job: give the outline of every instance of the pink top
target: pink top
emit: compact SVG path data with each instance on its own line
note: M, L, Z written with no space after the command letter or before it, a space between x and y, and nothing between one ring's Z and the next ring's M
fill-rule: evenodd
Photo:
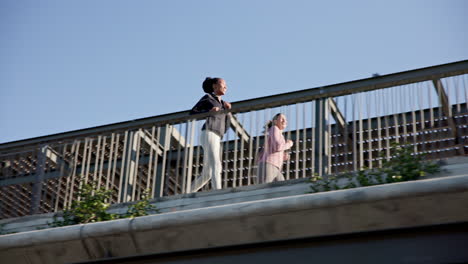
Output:
M272 126L268 131L267 141L263 151L262 151L260 155L259 162L266 162L271 164L277 167L281 170L284 159L284 151L292 147L292 142L286 142L282 134L282 130L279 129L276 125L272 125Z

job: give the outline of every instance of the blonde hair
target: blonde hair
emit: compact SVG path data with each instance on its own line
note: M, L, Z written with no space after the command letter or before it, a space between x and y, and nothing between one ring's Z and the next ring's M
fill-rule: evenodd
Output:
M268 121L264 127L264 133L273 126L274 122L275 121L282 115L284 114L281 113L276 113L278 114L274 115L272 119Z

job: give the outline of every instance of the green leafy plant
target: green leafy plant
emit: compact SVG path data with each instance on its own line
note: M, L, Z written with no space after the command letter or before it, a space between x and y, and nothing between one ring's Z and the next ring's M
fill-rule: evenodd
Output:
M440 166L436 163L424 161L424 155L414 153L412 146L403 146L396 143L391 144L390 159L384 161L381 168L376 168L372 169L364 168L358 172L345 173L325 179L319 177L315 174L311 179L311 192L316 192L354 188L360 186L369 186L381 184L405 181L416 180L426 175L440 171ZM338 184L338 179L347 178L346 185L340 187Z
M111 214L106 211L110 205L108 201L112 194L112 190L105 190L105 188L98 188L95 182L83 184L78 194L79 199L73 201L71 207L63 211L63 220L60 220L54 215L54 221L49 225L54 227L59 226L63 226L76 224L89 223L117 219L118 215Z
M156 206L150 204L149 197L150 190L145 190L142 195L139 201L129 206L126 213L122 215L108 213L107 210L110 205L108 202L112 194L112 190L105 190L105 188L98 188L97 183L86 183L88 184L83 184L78 194L78 199L72 202L71 207L63 211L62 219L60 219L55 215L51 224L50 222L48 226L55 227L96 222L132 217L148 215L149 212L158 213Z
M393 143L391 153L391 159L384 161L381 172L385 174L388 183L395 182L415 180L428 174L429 173L434 173L439 171L440 167L438 164L429 162L424 162L424 154L415 154L411 146L403 146Z
M160 211L154 205L150 204L149 197L150 190L145 190L142 195L140 200L137 202L129 206L126 214L125 217L136 217L148 215L149 211L150 212L158 213Z
M329 191L339 189L338 182L339 178L335 176L331 176L327 178L325 178L318 176L314 176L311 181L313 183L310 187L313 193L314 192Z

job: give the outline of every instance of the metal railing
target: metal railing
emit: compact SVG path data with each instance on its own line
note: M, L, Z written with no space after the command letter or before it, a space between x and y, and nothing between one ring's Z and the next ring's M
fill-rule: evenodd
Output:
M467 152L468 120L468 60L453 63L333 85L281 94L232 103L233 107L229 114L229 129L222 141L222 188L258 184L256 159L265 139L264 124L277 113L284 113L290 122L284 132L285 138L293 140L294 145L290 151L290 160L284 163L283 170L286 179L303 178L318 174L324 176L350 171L381 166L383 160L390 158L390 143L395 142L412 145L417 153L425 153L427 158L434 159L463 155ZM152 197L158 197L189 193L203 166L203 152L198 139L204 120L208 114L189 116L187 111L175 113L47 136L0 144L0 219L31 214L60 211L69 206L76 196L81 184L92 181L114 192L110 203L119 203L138 200L146 189L152 189ZM211 186L200 181L201 191L211 190Z

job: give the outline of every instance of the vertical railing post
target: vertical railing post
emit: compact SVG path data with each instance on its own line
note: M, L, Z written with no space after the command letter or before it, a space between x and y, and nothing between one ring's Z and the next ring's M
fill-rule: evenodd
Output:
M47 145L41 145L39 149L36 168L35 175L37 177L35 177L32 189L31 205L30 212L31 215L39 213L41 199L42 193L42 187L44 179L46 162L46 155Z
M187 163L186 176L186 188L185 192L190 194L191 190L192 178L194 168L193 165L194 156L195 138L195 134L196 120L191 120L187 121L188 127L190 127L190 136L188 142L189 146L185 149L187 150L188 147Z
M320 176L325 176L328 172L328 168L329 144L329 139L327 127L326 125L328 121L328 108L327 106L328 102L327 98L321 98L316 100L316 104L315 115L316 115L315 122L316 131L315 136L315 166L316 170Z
M132 149L134 136L134 131L128 131L124 142L124 153L122 157L121 169L121 173L120 177L121 177L119 196L120 200L119 202L129 202L129 193L131 194L131 187L129 183L130 181L129 176L131 172L131 162L133 153Z
M154 186L153 194L153 198L162 197L164 193L164 186L166 170L167 154L170 148L171 135L172 131L172 126L167 124L162 130L159 137L160 143L163 147L162 153L162 157L159 164L157 168Z

